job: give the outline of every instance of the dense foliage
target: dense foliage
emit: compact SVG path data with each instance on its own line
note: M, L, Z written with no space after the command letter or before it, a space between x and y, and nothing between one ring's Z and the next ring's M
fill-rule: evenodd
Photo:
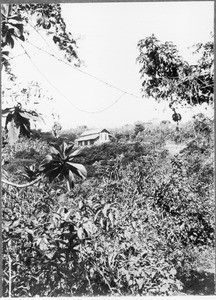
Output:
M114 142L83 149L77 160L86 166L89 175L84 182L78 181L74 188L69 192L58 176L51 183L46 179L26 188L21 189L3 184L3 225L3 282L4 296L24 296L131 295L178 295L187 293L214 294L213 275L207 271L214 266L214 224L213 165L213 124L203 116L198 116L194 121L177 132L167 129L142 130L139 135L126 142ZM26 182L25 170L24 166L39 165L44 157L49 151L50 146L44 141L37 139L28 140L23 138L17 144L16 148L6 145L3 150L4 163L3 167L4 175L9 177L11 181ZM166 147L167 140L175 141L177 137L185 143L185 147L177 155L172 155ZM210 279L209 285L203 285L206 278ZM194 281L199 290L192 289ZM207 130L202 132L204 122Z
M2 52L1 61L1 65L5 71L6 83L2 85L3 113L7 114L5 126L4 139L4 143L9 142L11 145L15 143L19 137L23 135L30 137L31 132L30 123L30 119L32 120L39 119L39 114L34 110L24 109L24 102L29 102L35 100L35 104L44 100L44 92L41 91L40 84L29 83L27 87L20 86L10 64L10 60L13 56L13 48L19 43L24 50L25 54L29 56L24 46L26 42L30 42L32 33L34 31L41 35L41 32L52 38L53 42L64 55L64 57L67 61L72 62L76 67L80 66L80 60L77 54L77 45L71 33L67 31L66 25L62 17L60 4L51 4L2 4L1 7L2 22L1 31L1 48ZM58 135L59 126L54 125L53 134ZM13 103L8 106L7 103L8 94ZM19 101L20 96L21 94L21 100Z
M24 109L15 96L15 107L5 108L7 137L10 143L5 142L2 155L2 197L3 217L2 226L3 248L3 295L11 297L54 296L143 295L178 295L198 292L187 288L195 283L200 287L199 294L214 294L214 284L202 285L206 278L212 279L212 273L207 271L212 268L214 256L214 238L213 135L213 123L203 115L197 115L191 123L175 131L169 126L146 128L142 123L137 123L134 128L114 133L112 142L80 150L74 148L73 142L78 133L60 134L60 124L54 123L53 136L36 131L30 131L30 119L37 119L40 114ZM143 83L143 91L145 95L168 100L173 111L173 120L178 123L182 117L175 110L174 103L184 100L189 104L212 103L213 85L213 76L212 43L197 45L197 51L203 50L203 55L196 66L190 66L179 56L176 47L171 43L162 44L153 36L139 42L139 61ZM74 59L77 66L80 62L76 52L76 42L68 32L61 16L60 4L12 4L2 6L2 63L10 76L7 45L11 51L16 41L25 42L28 36L28 27L45 30L64 53L68 62ZM19 91L27 100L31 98L29 88ZM182 150L172 152L169 143L176 148L180 145ZM40 89L36 87L36 99L39 100ZM67 138L68 146L63 140Z
M8 61L9 51L4 47L8 46L13 49L16 40L25 41L27 40L30 29L38 30L42 29L52 36L53 42L57 45L59 49L65 53L65 57L69 62L74 61L78 67L80 63L77 53L77 47L76 42L73 38L71 33L67 31L65 23L61 15L61 8L60 4L27 4L1 4L2 24L2 37L1 41L2 55L2 65L4 65L6 69L9 68L9 59Z
M177 47L171 42L162 43L153 35L139 41L138 45L139 53L137 60L140 66L140 71L142 82L142 90L143 96L152 97L158 100L165 100L169 102L170 107L179 103L182 105L186 104L195 105L205 103L211 104L213 101L214 90L213 92L214 82L214 61L213 40L205 44L201 43L195 46L195 53L200 53L200 58L196 65L191 65L180 56Z

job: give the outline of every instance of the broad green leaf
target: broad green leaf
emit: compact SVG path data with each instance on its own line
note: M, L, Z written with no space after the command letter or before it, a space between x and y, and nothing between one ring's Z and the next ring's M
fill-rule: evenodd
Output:
M9 4L1 4L1 9L2 15L3 13L5 17L8 18L10 14L11 10L11 5Z
M26 119L30 119L34 121L34 122L39 121L43 121L45 123L42 117L38 115L35 115L29 112L23 111L21 112L20 110L19 113L22 117Z
M21 24L13 24L13 27L14 35L18 37L18 38L22 35L23 29L23 25Z
M12 20L10 17L10 22L13 26L19 30L19 34L18 37L20 37L23 33L23 24L19 22L18 22L13 18Z
M6 38L7 45L8 43L11 47L12 49L14 46L14 41L12 37L7 33Z
M65 155L68 156L69 156L74 146L74 144L69 146L68 146L66 150L65 151Z
M51 162L44 164L41 165L41 170L42 168L44 172L46 172L54 170L60 168L60 166L61 166L59 162L51 161Z
M50 155L46 155L44 160L42 161L41 165L47 164L48 163L52 161L52 156Z
M69 158L70 158L80 155L82 151L82 149L76 149L75 151L70 154L69 153Z
M81 164L68 162L65 164L67 164L71 167L73 168L70 168L72 172L73 172L80 177L84 179L87 177L87 171L85 167Z
M20 40L25 41L25 37L22 35L18 38L20 38ZM44 119L42 119L44 123L45 123Z
M12 19L13 20L14 20L19 22L22 21L21 17L17 15L13 15L9 17L10 23Z
M51 146L51 153L53 151L54 154L58 156L58 160L61 155L61 150L59 145L57 144L51 143L52 148Z
M14 120L13 118L10 122L9 121L7 125L8 135L8 141L10 145L14 145L18 140L20 132L20 127L17 127L14 121Z
M51 183L56 177L57 177L61 174L59 168L55 170L51 170L45 173L45 174L49 179Z
M1 109L1 113L2 115L7 114L10 112L11 112L15 109L13 108L7 108L2 110Z
M66 142L62 141L64 142L60 145L59 149L60 147L60 153L63 159L67 158L66 157L65 150L67 149L67 145Z
M31 117L31 115L26 112L21 111L23 112L19 111L20 116L24 117L22 118L30 119Z
M51 153L58 155L59 155L59 150L57 150L55 146L52 146L50 149Z
M43 171L46 175L47 176L49 176L54 172L58 171L60 174L59 166L54 165L50 164L49 164L46 166L45 167Z

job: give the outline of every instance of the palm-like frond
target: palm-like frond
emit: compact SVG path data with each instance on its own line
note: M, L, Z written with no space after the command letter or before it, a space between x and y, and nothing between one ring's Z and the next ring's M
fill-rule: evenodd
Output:
M78 149L74 151L73 150L74 145L68 146L64 141L60 146L52 144L51 150L51 154L46 156L42 162L40 166L40 171L46 175L49 179L51 181L58 177L63 177L66 181L67 189L69 190L74 187L75 178L74 175L75 175L83 179L87 178L87 172L85 167L81 164L72 162L74 158L79 155L81 151Z

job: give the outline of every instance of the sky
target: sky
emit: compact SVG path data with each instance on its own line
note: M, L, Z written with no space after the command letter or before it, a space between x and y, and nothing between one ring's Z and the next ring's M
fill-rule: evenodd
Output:
M21 55L11 60L11 64L21 84L31 81L38 81L45 94L49 96L48 100L42 99L39 104L31 106L43 113L46 124L40 123L36 127L45 130L51 130L53 123L52 112L65 130L86 124L89 128L98 127L111 128L133 123L137 121L147 122L153 119L162 120L166 119L171 121L172 111L167 108L167 104L163 103L159 105L152 99L143 99L141 93L141 83L138 64L136 64L136 59L139 53L137 46L138 41L153 34L162 42L171 41L176 44L182 57L191 63L196 63L196 57L191 55L192 51L191 46L199 42L207 42L210 38L210 32L213 32L214 8L214 1L183 2L164 2L78 3L61 3L63 17L67 27L77 41L79 58L84 62L80 69L100 79L108 84L103 83L61 62L25 42L25 48L31 59L26 55ZM62 57L62 55L48 37L44 39L33 29L30 33L29 40L35 45L46 51ZM17 44L12 55L23 54L23 49ZM187 110L183 115L183 121L187 120L195 111ZM125 94L109 85L115 86L126 92L131 93L136 96ZM9 86L9 82L3 82L3 86Z

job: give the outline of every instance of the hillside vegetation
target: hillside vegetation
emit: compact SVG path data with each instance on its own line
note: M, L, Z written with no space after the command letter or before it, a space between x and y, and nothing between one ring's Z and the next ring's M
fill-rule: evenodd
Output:
M113 142L83 149L73 162L83 164L89 173L85 181L76 177L75 187L69 191L61 177L57 177L51 182L46 178L31 186L20 188L2 183L2 196L3 218L2 226L3 244L3 290L5 298L10 294L14 297L50 296L133 295L179 295L190 294L209 295L214 293L214 204L213 123L202 115L189 124L180 126L179 131L159 127L116 137ZM5 145L2 152L3 160L3 177L13 182L22 183L33 180L39 165L44 158L50 151L50 146L40 133L37 138L21 139L13 146ZM169 149L170 142L174 150L175 145L181 145L176 152ZM28 167L33 171L27 174L24 167Z

